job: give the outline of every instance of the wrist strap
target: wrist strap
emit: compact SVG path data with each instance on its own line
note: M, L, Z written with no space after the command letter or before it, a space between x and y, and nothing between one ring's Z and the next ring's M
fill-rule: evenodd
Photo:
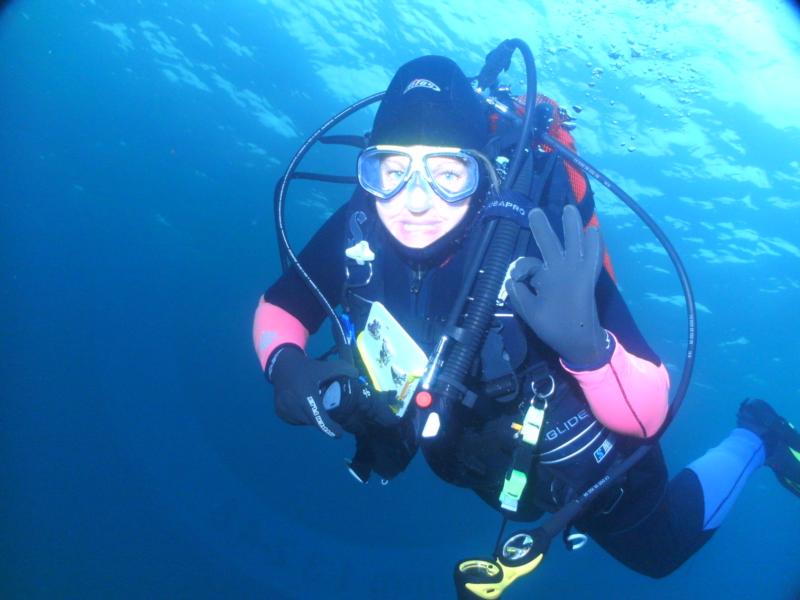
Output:
M268 381L272 384L272 372L279 356L285 349L292 347L297 348L301 353L305 354L302 348L292 343L286 343L277 347L269 356L266 363L265 375Z

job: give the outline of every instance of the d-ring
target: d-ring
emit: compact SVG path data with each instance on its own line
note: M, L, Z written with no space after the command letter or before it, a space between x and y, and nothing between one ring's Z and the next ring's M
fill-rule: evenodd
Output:
M547 378L550 383L550 387L547 393L541 394L537 389L536 380L531 381L531 389L535 397L540 399L545 400L549 398L554 394L556 385L554 379L552 375L548 375Z

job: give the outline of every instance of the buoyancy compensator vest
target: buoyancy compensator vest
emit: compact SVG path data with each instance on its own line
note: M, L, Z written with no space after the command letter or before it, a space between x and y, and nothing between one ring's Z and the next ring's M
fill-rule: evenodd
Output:
M615 455L616 436L595 420L577 383L561 367L557 357L505 306L499 306L471 376L470 386L478 393L473 407L459 406L450 416L455 434L424 446L426 460L437 475L449 483L474 489L484 500L499 508L498 496L518 442L515 427L532 386L549 379L553 389L548 404L531 479L536 482L526 490L515 517L533 519L539 510L554 510L579 490L597 480ZM351 198L346 247L370 250L363 255L354 250L348 254L343 306L357 333L365 328L371 303L379 300L400 323L427 355L432 352L446 322L454 289L461 284L473 240L469 234L447 247L447 251L423 261L406 256L380 222L371 199L358 192ZM541 152L535 163L538 185L544 189L542 207L554 223L559 223L565 203L578 204L587 224L593 217L591 190L585 185L578 203L574 186L563 162L548 152ZM372 450L354 458L374 459L370 468L387 479L406 467L417 448L416 440L404 439L398 452L398 435L393 440L361 438L359 445ZM536 254L535 244L530 240L527 247L517 249L520 256ZM401 427L403 435L412 434L411 428Z

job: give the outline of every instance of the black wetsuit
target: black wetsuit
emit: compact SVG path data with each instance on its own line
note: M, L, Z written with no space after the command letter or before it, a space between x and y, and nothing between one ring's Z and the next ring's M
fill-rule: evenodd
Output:
M556 393L548 408L531 490L527 488L516 513L503 512L513 520L535 520L545 511L553 511L602 476L610 463L633 451L642 441L608 431L595 420L577 383L561 366L556 355L514 316L497 316L471 383L476 389L512 371L519 375L520 388L500 398L480 397L472 408L461 406L448 415L448 427L458 433L423 450L427 460L438 476L453 484L471 488L496 509L501 510L498 497L515 445L511 422L519 419L526 371L543 366L556 382ZM472 212L459 229L427 251L409 251L393 239L377 218L373 201L357 191L350 203L336 212L311 239L298 259L332 306L345 306L360 332L370 301L380 300L427 354L432 352L462 281L475 228L469 226L476 217ZM703 531L702 491L692 471L684 470L669 484L661 450L656 446L627 476L622 485L608 492L575 524L619 560L639 572L657 577L666 575L679 566L712 535ZM638 330L611 276L603 269L596 293L600 321L630 353L657 364L659 360ZM313 334L328 316L294 270L289 270L264 293L265 300L291 313ZM345 258L345 249L352 240L354 211L361 211L368 217L360 229L377 256L371 267L359 267ZM381 441L377 439L375 472L392 477L399 469L381 466ZM556 232L560 232L560 207L549 213ZM530 255L539 253L532 241L524 252ZM511 309L503 308L497 314L509 314ZM383 454L395 457L392 447Z

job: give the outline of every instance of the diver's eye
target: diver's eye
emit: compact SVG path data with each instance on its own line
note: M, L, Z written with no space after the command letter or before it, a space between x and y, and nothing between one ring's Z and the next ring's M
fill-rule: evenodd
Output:
M468 179L468 174L466 165L460 160L448 157L431 157L428 162L428 168L431 176L436 184L449 191L454 192L458 192L465 186Z
M437 174L436 179L440 182L455 182L459 180L463 177L463 174L450 170Z
M406 157L394 155L383 158L381 162L380 168L382 183L385 188L391 188L401 183L405 176L409 165L409 161Z

